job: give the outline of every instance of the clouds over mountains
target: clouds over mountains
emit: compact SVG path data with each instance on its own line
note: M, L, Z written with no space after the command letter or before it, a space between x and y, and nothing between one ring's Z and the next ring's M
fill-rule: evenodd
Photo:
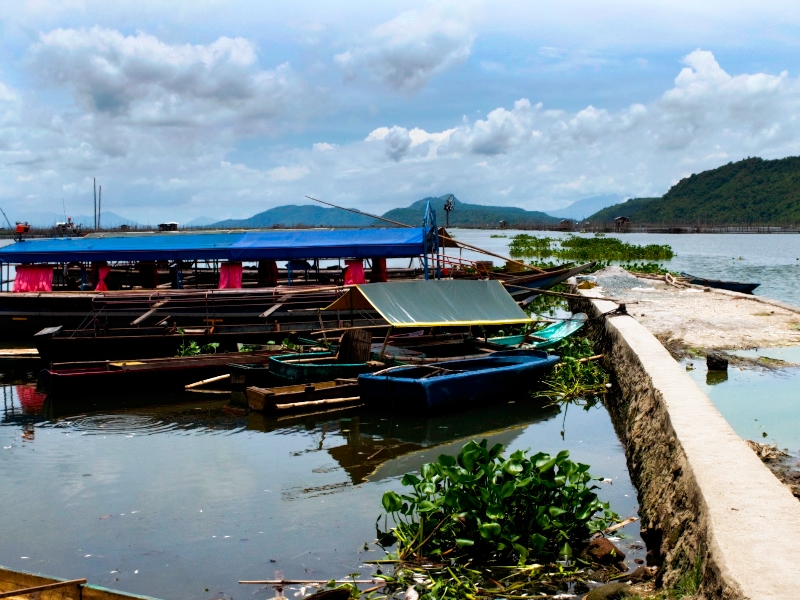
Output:
M157 215L182 220L201 214L235 218L313 195L376 211L450 189L469 202L514 204L543 211L579 198L600 194L657 195L682 176L753 154L769 158L800 154L800 80L786 72L729 73L706 48L674 55L676 65L658 92L615 103L595 100L570 108L541 102L540 89L527 83L525 70L542 57L540 43L531 43L529 57L518 58L517 71L504 64L487 74L480 24L471 5L429 3L344 30L322 32L289 60L266 42L245 35L167 34L157 28L129 31L109 25L65 26L42 30L23 48L16 72L0 71L0 202L49 209L55 199L87 197L94 174L104 179L104 198L115 211L145 222ZM477 87L490 89L502 72L504 78L488 106L471 98ZM429 99L443 81L460 84ZM487 80L453 79L462 71Z

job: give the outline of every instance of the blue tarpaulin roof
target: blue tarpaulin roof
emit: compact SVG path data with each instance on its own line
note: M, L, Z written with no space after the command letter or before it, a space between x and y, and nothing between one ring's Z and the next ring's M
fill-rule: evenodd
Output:
M386 257L391 258L417 256L423 253L423 228L372 228L352 230L312 230L242 231L219 233L118 234L90 236L79 238L31 239L0 247L0 262L16 264L25 263L64 263L77 261L204 260L214 259L235 261L354 258Z

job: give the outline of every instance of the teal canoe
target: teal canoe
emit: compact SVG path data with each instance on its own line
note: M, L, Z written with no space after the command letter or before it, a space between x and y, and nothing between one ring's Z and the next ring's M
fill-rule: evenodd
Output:
M290 354L271 357L269 361L269 370L271 374L282 379L294 382L313 382L330 381L342 378L355 378L362 374L382 368L382 363L359 363L349 364L336 362L335 357L332 352L317 352L319 353Z
M490 338L487 340L490 344L494 344L505 347L518 347L522 349L536 349L541 350L551 348L555 346L562 340L573 334L581 328L587 320L587 315L584 313L576 313L570 318L560 322L552 324L531 334L532 339L529 343L522 344L524 335L507 336Z

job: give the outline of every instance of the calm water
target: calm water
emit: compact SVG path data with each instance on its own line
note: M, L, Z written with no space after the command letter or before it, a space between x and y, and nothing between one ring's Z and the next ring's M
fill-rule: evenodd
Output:
M800 386L800 368L775 369L730 367L726 377L708 373L703 361L690 361L696 368L688 373L712 401L740 437L764 443L777 443L780 448L787 448L792 454L800 456L800 397L798 393Z
M796 234L624 234L618 235L606 234L632 244L669 244L678 255L671 260L661 263L671 270L687 272L701 277L761 283L754 293L794 304L800 304L800 235ZM484 230L455 229L451 232L457 239L508 257L508 241L519 232L539 236L562 237L567 235L555 232L507 231L503 232ZM477 259L487 258L476 253L463 251L464 258ZM492 238L491 235L507 235L509 238ZM499 259L494 259L497 266L504 262ZM448 250L448 254L456 254L458 250Z
M239 579L271 578L278 569L288 578L325 579L373 571L362 561L381 557L377 549L364 550L364 543L373 541L382 492L401 489L399 478L444 452L456 453L466 440L486 437L514 449L555 452L568 447L574 459L591 464L593 473L613 481L601 484L600 494L623 517L637 515L636 493L628 478L623 451L604 408L571 407L564 413L526 400L453 415L415 419L364 412L339 413L335 416L295 418L278 421L232 408L225 401L201 402L72 416L48 421L41 416L43 399L30 384L0 387L4 405L0 418L0 530L3 534L0 556L1 565L68 578L85 577L95 584L165 598L273 597L274 591L238 586ZM620 542L630 561L645 553L628 547L639 540L638 523L625 528L626 538Z

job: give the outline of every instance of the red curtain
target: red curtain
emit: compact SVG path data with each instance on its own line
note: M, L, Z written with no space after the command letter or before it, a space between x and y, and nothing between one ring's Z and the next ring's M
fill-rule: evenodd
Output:
M263 261L259 261L258 266L258 285L261 287L273 287L278 285L278 279L279 273L276 261L272 260L265 260Z
M346 268L344 272L344 284L347 285L362 284L366 283L364 269L362 260L345 260Z
M92 263L92 269L93 279L96 283L95 291L108 291L108 287L105 280L112 269L104 262L102 263Z
M386 267L386 258L372 258L372 268L370 276L370 283L381 282L388 282L388 275Z
M17 265L16 270L13 292L17 293L24 292L48 292L52 291L53 267L49 265Z
M238 289L242 287L242 263L238 262L228 262L220 264L220 272L219 289Z

